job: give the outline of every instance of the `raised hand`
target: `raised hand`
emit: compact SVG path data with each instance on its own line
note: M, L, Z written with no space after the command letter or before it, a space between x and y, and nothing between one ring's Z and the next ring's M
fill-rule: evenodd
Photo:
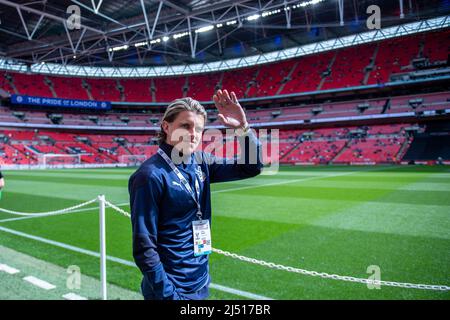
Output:
M234 128L234 129L247 127L247 122L244 110L237 100L236 94L232 91L230 95L227 90L218 90L213 98L215 105L219 112L218 117L220 122L227 127Z

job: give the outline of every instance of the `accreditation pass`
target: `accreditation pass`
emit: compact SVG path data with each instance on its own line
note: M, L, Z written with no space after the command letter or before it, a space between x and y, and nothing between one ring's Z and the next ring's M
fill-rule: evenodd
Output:
M197 256L210 254L212 252L211 235L209 223L209 220L197 220L193 222L194 250L194 255Z

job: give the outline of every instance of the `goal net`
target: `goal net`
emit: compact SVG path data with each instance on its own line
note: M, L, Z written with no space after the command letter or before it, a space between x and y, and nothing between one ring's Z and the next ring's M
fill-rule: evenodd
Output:
M119 162L123 164L125 164L129 166L137 166L143 163L147 158L145 155L123 155L119 156Z
M50 167L61 167L77 165L81 164L81 155L79 154L41 154L38 158L39 164L45 168Z

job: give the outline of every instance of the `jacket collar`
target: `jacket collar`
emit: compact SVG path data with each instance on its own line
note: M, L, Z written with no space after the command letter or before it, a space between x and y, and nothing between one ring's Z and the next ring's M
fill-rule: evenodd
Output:
M175 147L165 142L161 142L159 146L169 157L171 157L172 151L174 148ZM181 164L183 168L192 162L192 155L190 156L185 156L184 158L181 153L180 156L183 157ZM180 163L176 163L174 160L175 165L180 165Z
M170 158L172 150L174 147L172 145L168 144L165 142L161 142L159 146Z

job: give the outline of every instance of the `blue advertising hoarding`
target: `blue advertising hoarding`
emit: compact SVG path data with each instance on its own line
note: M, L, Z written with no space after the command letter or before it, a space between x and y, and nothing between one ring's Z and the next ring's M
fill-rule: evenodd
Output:
M75 108L80 108L98 110L107 110L111 109L111 102L102 101L84 100L69 99L55 98L42 97L32 96L20 95L13 94L11 97L11 104L31 105L35 105L47 107L52 107Z

